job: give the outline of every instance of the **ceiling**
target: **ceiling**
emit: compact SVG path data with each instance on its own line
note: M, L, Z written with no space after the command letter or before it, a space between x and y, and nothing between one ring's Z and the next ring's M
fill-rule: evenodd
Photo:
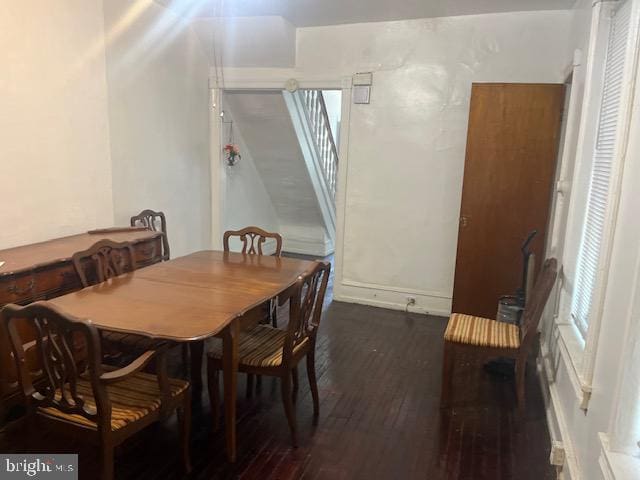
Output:
M284 17L297 27L316 26L423 18L505 12L571 9L576 0L154 0L157 2L182 11L196 7L198 16L277 16Z

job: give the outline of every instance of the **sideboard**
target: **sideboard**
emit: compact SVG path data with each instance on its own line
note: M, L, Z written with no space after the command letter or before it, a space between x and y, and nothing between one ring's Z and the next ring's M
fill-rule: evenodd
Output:
M118 242L128 241L133 244L137 266L141 267L162 261L163 255L163 233L141 228L112 228L92 231L85 233L51 240L39 243L7 249L0 251L0 307L10 303L25 304L38 300L50 299L82 288L80 280L75 271L71 258L74 253L88 248L99 240L108 239ZM20 401L15 366L4 326L0 326L0 424L7 408ZM24 325L21 333L27 342L29 334Z

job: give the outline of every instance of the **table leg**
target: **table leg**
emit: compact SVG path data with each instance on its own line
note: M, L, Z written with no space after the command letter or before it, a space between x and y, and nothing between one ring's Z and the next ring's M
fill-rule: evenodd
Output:
M229 324L225 330L223 336L223 365L224 387L225 427L227 453L228 459L231 463L236 461L236 408L237 386L238 360L238 342L240 327L240 322L236 319Z
M191 371L191 377L192 389L195 393L195 398L202 390L203 383L202 380L202 368L204 349L204 341L196 341L189 344L190 349L191 365L190 369Z

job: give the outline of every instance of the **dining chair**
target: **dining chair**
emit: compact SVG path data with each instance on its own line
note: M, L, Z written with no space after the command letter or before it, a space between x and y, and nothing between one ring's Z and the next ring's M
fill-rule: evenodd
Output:
M249 226L237 231L231 230L224 232L223 239L223 248L226 253L230 251L229 240L234 237L238 237L242 243L242 248L241 253L263 255L263 246L267 239L272 239L276 241L275 249L273 256L281 256L282 250L282 237L277 233L267 232L260 228L253 226ZM267 321L272 323L274 327L277 327L277 304L276 299L273 299L264 304L265 318Z
M256 226L249 226L238 230L229 230L224 232L223 237L223 248L225 252L230 252L230 239L237 237L242 243L242 248L241 253L263 255L263 246L268 239L272 239L276 241L275 250L273 256L281 256L282 246L282 237L278 233L268 232ZM270 323L277 328L277 299L272 299L263 304L259 315L261 315L260 321L264 323ZM247 377L247 386L246 393L247 399L253 395L254 376L250 373ZM261 380L258 376L258 389L261 384Z
M104 282L113 277L136 270L137 266L134 249L130 242L116 242L106 239L97 242L88 249L74 253L72 257L72 262L83 287L87 287ZM155 342L143 336L109 331L100 330L101 339L116 351L121 347L128 351L138 351L153 348Z
M223 245L225 253L230 251L229 242L230 238L234 237L238 237L242 243L242 248L241 253L246 254L254 254L263 255L263 246L268 239L273 239L276 243L276 248L273 255L280 256L282 248L282 237L277 233L268 232L256 226L250 226L239 230L229 230L224 232L223 237Z
M455 357L461 353L471 353L483 361L497 357L511 358L515 360L515 382L518 407L523 411L525 404L525 373L527 359L534 344L539 322L557 276L557 259L551 258L545 261L540 275L525 306L521 326L466 314L454 313L450 316L444 336L444 347L441 396L441 407L447 407L450 403L455 361Z
M279 297L279 305L289 301L289 322L285 329L279 329L267 324L259 324L250 330L241 332L238 342L239 371L250 374L280 377L282 399L291 434L293 446L297 446L297 433L295 408L298 386L298 364L306 356L306 368L313 400L313 417L316 424L319 414L319 397L315 369L315 350L317 334L321 318L323 303L330 273L330 264L325 262L316 262L315 267L308 274L299 277L293 287ZM222 368L222 344L216 343L208 354L208 385L215 431L218 427L220 411L219 373Z
M185 471L190 472L189 438L191 417L190 384L186 381L167 377L165 347L147 351L123 368L111 370L101 364L101 344L98 331L89 321L66 314L47 302L39 301L23 307L10 304L1 309L0 317L9 336L27 412L27 425L34 434L40 434L40 428L46 428L97 445L101 450L103 480L112 480L114 472L114 448L151 423L166 419L176 410L180 429L182 461ZM19 331L17 322L25 322L35 333L35 340L24 344ZM33 382L26 358L38 358L41 373L39 380ZM85 355L75 355L75 340L80 335L86 348ZM141 371L152 360L156 361L158 375L147 374Z
M163 212L155 211L149 209L145 209L137 215L130 217L130 225L133 227L140 226L148 228L149 230L161 232L163 235L163 260L170 260L170 250L167 232L166 218Z

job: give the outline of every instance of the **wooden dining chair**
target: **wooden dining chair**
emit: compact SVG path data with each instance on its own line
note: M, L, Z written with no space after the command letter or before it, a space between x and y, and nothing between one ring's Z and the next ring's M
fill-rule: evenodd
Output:
M0 315L3 325L7 329L27 410L27 425L39 435L41 426L99 446L101 450L103 480L112 480L114 471L114 448L133 435L152 423L163 420L177 410L181 441L182 462L186 472L190 471L189 437L191 417L190 384L186 381L167 377L164 349L148 350L122 369L110 370L101 365L101 344L98 331L89 320L80 319L64 313L47 302L36 302L24 307L10 304L3 308ZM25 322L35 333L35 340L24 344L19 332L17 322ZM38 381L34 382L26 361L26 357L37 358L41 372ZM85 355L75 355L75 341L79 335L86 347ZM156 362L158 375L147 374L141 371L154 358Z
M280 256L282 249L282 237L277 233L268 232L256 226L251 226L238 230L229 230L224 232L223 237L223 247L226 252L230 251L229 240L233 237L238 237L242 243L242 248L241 253L246 254L254 254L263 255L263 246L268 239L274 239L276 243L276 249L273 255Z
M268 239L273 239L276 243L275 251L272 256L281 256L282 250L282 237L277 233L267 232L259 227L249 226L237 231L231 230L224 232L223 239L223 247L225 252L230 252L230 247L229 242L231 238L238 237L242 243L242 248L241 253L263 255L263 246ZM273 324L277 328L277 301L274 299L264 304L265 319Z
M488 359L498 357L511 358L515 360L515 382L518 407L523 411L525 404L525 377L526 363L535 339L539 322L557 276L557 262L554 257L545 261L540 275L526 304L520 328L516 325L485 318L459 313L453 313L450 318L444 336L444 351L442 377L441 406L446 407L450 404L451 390L456 355L460 353L473 353L483 362Z
M133 246L128 242L116 242L106 239L97 242L88 249L74 253L72 257L72 262L83 287L87 287L104 282L113 277L136 270L137 266ZM144 336L100 330L102 340L115 349L122 349L128 352L144 350L155 347L153 341Z
M166 219L164 213L155 211L149 209L145 209L137 215L130 217L130 225L133 227L140 226L145 227L153 231L157 231L163 233L163 260L170 260L170 250L167 231Z
M319 409L319 397L315 369L315 350L318 328L320 323L324 298L330 273L330 264L325 262L317 262L313 270L306 275L299 277L295 285L279 297L280 306L289 300L289 322L286 329L279 329L267 324L258 324L253 329L240 333L238 350L239 362L239 371L251 374L279 377L281 384L281 393L285 412L290 428L293 445L297 447L297 436L296 417L294 408L298 389L297 367L300 361L306 357L307 372L313 400L314 423L318 421ZM215 431L217 429L220 415L219 372L222 368L222 345L218 342L208 354L208 385Z
M275 251L272 256L281 256L282 248L282 237L278 233L268 232L256 226L249 226L238 230L229 230L224 232L223 237L223 248L225 252L230 252L230 239L238 237L242 244L242 248L241 253L246 254L259 255L263 255L263 247L268 238L276 241ZM272 299L263 305L258 314L262 317L258 320L263 323L270 323L277 329L277 299ZM247 378L247 388L246 393L247 399L253 395L254 376L250 373ZM258 389L261 384L261 380L258 376Z

